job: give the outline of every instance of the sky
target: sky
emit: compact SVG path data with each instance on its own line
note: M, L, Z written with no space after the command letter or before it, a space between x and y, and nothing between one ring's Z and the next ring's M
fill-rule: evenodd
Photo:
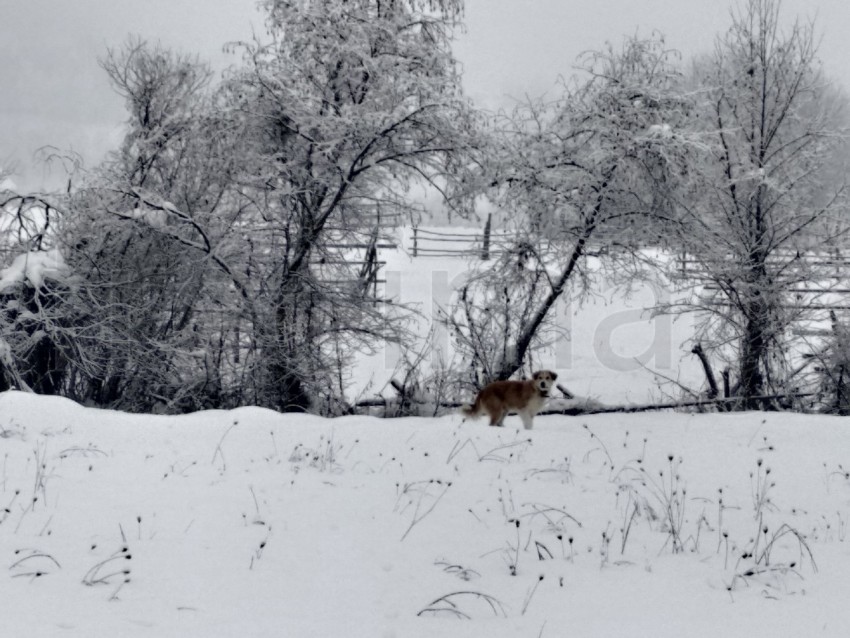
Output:
M246 39L263 30L262 16L256 9L256 0L95 0L5 0L0 25L0 166L14 169L14 182L23 192L56 187L62 180L62 168L33 161L41 148L50 147L79 154L87 166L92 166L120 142L124 115L122 101L112 90L98 62L110 47L119 47L131 34L197 55L220 70L239 62L237 54L223 52L224 43ZM466 31L459 35L454 49L463 66L465 89L480 107L499 108L527 95L538 96L552 89L559 78L574 75L576 59L582 52L601 48L606 42L619 43L625 35L649 35L654 29L664 34L670 46L683 52L686 56L711 50L715 36L729 27L731 6L712 0L524 0L466 0ZM785 18L814 18L821 38L820 55L828 73L846 88L850 87L850 37L850 4L843 0L787 0L782 4Z

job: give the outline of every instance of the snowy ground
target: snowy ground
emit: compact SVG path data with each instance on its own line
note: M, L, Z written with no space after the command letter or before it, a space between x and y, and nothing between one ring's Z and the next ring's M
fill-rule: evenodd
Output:
M847 522L850 517L850 438L846 419L771 413L719 415L658 414L539 417L529 433L511 416L503 430L457 418L381 420L361 416L330 420L250 408L177 417L129 415L80 407L66 400L11 392L0 395L0 590L3 636L187 636L410 637L715 636L850 636Z

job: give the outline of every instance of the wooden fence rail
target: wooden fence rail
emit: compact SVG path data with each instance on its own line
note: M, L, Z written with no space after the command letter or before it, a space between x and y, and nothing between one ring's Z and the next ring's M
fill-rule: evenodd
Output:
M482 260L489 260L492 256L505 242L507 234L492 232L492 218L489 214L482 232L469 234L436 231L417 227L413 227L413 231L411 251L413 257L476 257Z

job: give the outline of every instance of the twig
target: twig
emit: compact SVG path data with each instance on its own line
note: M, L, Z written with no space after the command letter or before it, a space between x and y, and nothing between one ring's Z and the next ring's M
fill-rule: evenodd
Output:
M225 458L223 454L222 447L224 440L231 430L238 425L238 421L234 421L232 425L225 431L216 447L214 454L211 461L211 464L214 464L217 456L220 456L222 461L222 470L226 470L226 463Z
M457 604L451 599L455 597L468 596L476 597L487 602L496 617L500 615L507 617L503 606L499 600L490 595L475 591L458 591L447 594L436 599L417 613L417 617L428 612L434 613L441 612L449 612L454 614L459 617L470 619L469 615L459 610ZM437 605L448 605L443 607L437 607Z
M404 541L415 525L417 524L432 512L451 486L452 482L447 482L444 486L442 492L436 497L434 501L428 509L420 513L420 508L422 504L422 501L428 490L422 492L417 503L414 515L409 526L399 541ZM406 486L405 490L410 486Z
M538 579L530 590L526 596L521 613L521 616L525 614L530 603L540 584L545 577L541 574Z
M13 569L24 562L36 558L46 558L53 562L57 567L61 569L61 566L56 559L52 556L48 554L40 552L36 552L20 559L11 565L10 564L9 570Z
M638 359L636 357L632 359L645 370L652 374L665 380L675 385L685 392L694 397L698 397L699 393L684 385L679 381L657 371L651 369Z

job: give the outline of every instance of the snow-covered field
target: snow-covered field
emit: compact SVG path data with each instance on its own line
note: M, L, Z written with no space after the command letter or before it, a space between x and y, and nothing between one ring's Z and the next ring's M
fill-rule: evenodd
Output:
M850 504L850 436L847 419L772 413L716 415L656 414L539 417L529 433L511 416L502 430L457 418L385 420L284 415L253 408L180 416L136 416L85 408L62 399L10 392L0 395L0 593L3 636L276 636L357 637L766 636L850 636L850 545L846 541Z

